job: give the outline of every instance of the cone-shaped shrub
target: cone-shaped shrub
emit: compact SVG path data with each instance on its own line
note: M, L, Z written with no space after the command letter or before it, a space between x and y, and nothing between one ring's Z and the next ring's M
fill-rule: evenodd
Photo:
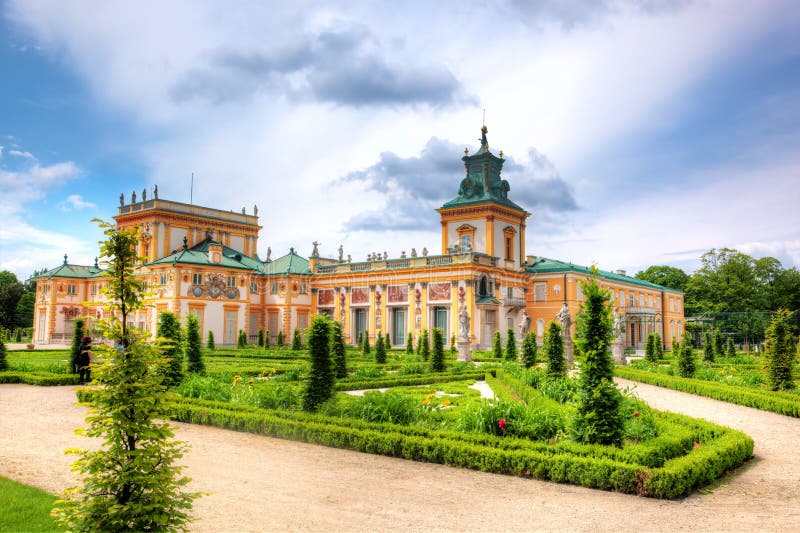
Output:
M348 374L346 362L346 351L340 322L330 321L330 350L334 366L334 373L336 378L341 379L346 378Z
M720 329L716 329L714 332L714 337L713 341L715 358L721 358L725 357L724 345L724 341L722 333Z
M624 420L621 410L622 396L613 381L613 363L610 352L610 343L613 336L613 322L608 291L600 288L594 276L587 282L582 284L585 299L577 316L576 325L576 348L583 359L580 376L577 405L572 427L572 434L575 441L596 444L622 446L624 433Z
M158 316L157 337L165 339L163 351L163 356L169 361L164 371L164 383L168 388L180 384L183 379L183 348L181 344L182 335L181 326L179 321L175 314L168 312L160 312Z
M215 345L213 331L209 330L207 335L207 339L206 348L210 350L215 350Z
M522 348L522 363L525 368L533 367L537 362L538 349L535 332L528 332L523 339Z
M317 314L308 331L308 344L311 366L305 387L302 404L304 411L316 411L320 405L329 399L333 393L333 387L335 379L330 356L330 339L329 334L330 324L326 317Z
M655 350L654 337L651 332L647 337L645 348L645 353L644 360L651 362L655 361Z
M714 351L713 344L712 335L710 331L706 331L704 334L703 359L704 362L709 363L713 363L715 359L714 358Z
M378 331L375 347L375 360L377 364L386 364L386 350L384 342L384 338L382 334Z
M671 350L673 354L674 355L678 354L679 350L680 347L676 337L672 336Z
M493 357L498 359L502 359L503 357L502 342L500 332L496 331L493 337Z
M282 330L279 330L278 334L277 335L276 344L279 348L284 346L284 335Z
M409 332L407 337L406 350L406 354L413 354L414 352L413 337L412 333Z
M258 346L263 348L265 340L264 331L263 329L259 329L258 334Z
M85 320L79 317L75 320L70 352L71 353L70 368L70 373L77 373L77 359L80 354L81 339L85 336Z
M678 363L678 369L680 377L693 377L695 372L695 365L694 354L689 335L687 333L683 338L680 347Z
M302 339L300 330L296 328L294 331L292 342L292 350L297 351L302 349Z
M664 352L664 348L662 339L659 333L653 333L654 339L654 350L655 360L659 360L663 359Z
M427 329L423 329L422 333L420 337L420 354L424 361L428 361L430 356L430 346L429 333Z
M432 330L433 342L430 365L431 371L436 372L442 372L445 370L444 355L444 339L442 330L439 328L435 328Z
M768 384L771 390L788 390L794 388L793 367L795 352L795 340L791 332L790 325L791 313L785 309L779 309L773 317L769 326L766 331L765 362Z
M265 350L269 348L270 347L271 339L271 335L269 330L265 330L264 335L264 346Z
M7 357L7 353L5 344L1 338L0 341L0 372L8 369Z
M458 356L457 355L457 343L456 336L455 334L451 336L450 351L451 355L454 357Z
M557 322L551 321L548 325L543 338L543 343L544 357L546 361L546 376L553 379L563 377L567 375L567 370L566 361L564 355L564 345L561 327Z
M239 332L237 340L237 348L245 348L247 345L247 338L245 332L245 331L240 329Z
M507 328L507 334L505 356L506 360L511 361L517 361L518 355L517 350L517 346L514 331L512 328Z
M726 353L727 357L732 358L736 356L736 352L735 345L733 340L730 336L727 340Z
M187 369L189 373L193 373L201 375L205 373L205 367L201 351L201 344L198 317L191 312L186 319L186 333L185 354L187 361Z
M370 354L371 350L369 335L367 331L363 331L362 352L365 357L366 356Z

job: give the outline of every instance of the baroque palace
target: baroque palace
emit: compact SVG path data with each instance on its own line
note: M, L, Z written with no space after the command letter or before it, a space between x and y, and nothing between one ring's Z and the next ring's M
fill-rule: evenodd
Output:
M497 330L504 338L509 327L521 333L532 329L540 342L547 323L566 308L573 319L582 303L581 282L593 274L589 268L525 253L526 224L530 214L509 198L510 184L501 177L504 159L490 152L484 125L480 150L463 158L465 173L455 197L437 210L441 218L441 253L429 254L427 249L394 258L372 253L365 262L345 258L340 245L338 258L319 257L316 242L310 258L301 257L293 248L281 258L261 260L256 253L260 228L256 209L249 215L159 199L156 186L153 199L133 194L127 205L122 195L115 220L119 228L138 227L141 233L139 255L144 259L136 271L152 295L153 305L132 317L132 324L153 334L160 311L197 314L204 339L211 330L218 344L235 345L240 330L246 330L252 343L261 329L268 331L273 345L280 330L287 340L295 329L305 330L314 314L325 314L342 323L346 341L354 345L362 332L387 335L393 347L404 346L409 332L416 338L423 329L440 327L448 340L458 331L459 314L464 308L469 315L470 344L474 349L488 349ZM69 264L65 255L63 264L36 277L37 291L34 322L36 343L63 342L71 337L75 319L82 316L89 322L104 315L102 288L108 282L101 267ZM684 331L683 293L627 276L624 271L601 271L597 271L601 284L611 292L614 309L623 325L624 347L641 349L649 332L658 332L667 346Z

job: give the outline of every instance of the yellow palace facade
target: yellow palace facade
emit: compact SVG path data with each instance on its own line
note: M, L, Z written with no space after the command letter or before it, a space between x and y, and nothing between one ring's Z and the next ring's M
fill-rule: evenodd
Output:
M250 215L158 199L157 187L152 198L132 196L127 204L122 196L115 220L119 227L138 227L141 233L137 274L146 284L153 304L131 318L132 324L152 334L156 329L158 313L166 310L180 315L197 314L204 338L211 330L218 344L234 345L241 329L254 341L260 330L268 331L273 344L280 330L287 341L295 329L305 330L314 314L325 314L340 322L347 342L354 344L362 332L374 339L380 332L396 347L403 346L409 333L416 339L424 329L441 328L449 341L458 331L458 313L465 308L470 318L469 337L473 349L488 349L497 330L504 339L509 328L519 336L530 329L541 340L546 325L566 306L573 320L582 302L580 283L593 274L587 267L526 254L525 239L529 213L509 198L510 186L501 176L504 159L490 152L484 125L480 150L463 156L465 171L454 199L440 207L441 253L413 250L396 258L372 253L366 261L345 260L340 247L338 258L319 257L316 244L309 259L292 250L280 258L259 258L256 252L260 231L256 207ZM34 343L64 342L71 337L75 319L80 316L90 321L103 317L102 287L108 283L100 266L69 265L66 254L63 264L38 276L34 324ZM598 271L599 282L611 292L613 306L624 322L624 347L640 350L649 332L658 332L669 348L673 337L680 338L684 328L683 293L627 276L624 272Z

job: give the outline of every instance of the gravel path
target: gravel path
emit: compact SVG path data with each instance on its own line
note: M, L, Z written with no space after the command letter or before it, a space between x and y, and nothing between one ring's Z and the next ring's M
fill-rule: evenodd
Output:
M755 458L708 494L697 494L680 501L665 501L414 462L198 426L178 424L178 437L192 446L184 461L194 489L212 493L195 502L195 531L323 530L328 531L408 530L443 531L567 530L571 531L680 530L703 531L800 531L800 420L650 386L637 385L637 394L655 407L696 416L746 431L756 442ZM35 387L24 385L0 385L0 474L54 492L76 483L68 467L74 458L61 452L68 447L86 447L90 440L74 435L74 429L83 425L84 409L75 406L74 387Z

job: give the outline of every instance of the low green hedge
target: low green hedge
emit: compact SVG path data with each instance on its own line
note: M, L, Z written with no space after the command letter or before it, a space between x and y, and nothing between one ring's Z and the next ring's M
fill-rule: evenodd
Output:
M616 376L627 379L711 398L727 402L795 417L800 417L800 397L787 393L760 390L714 382L705 381L662 374L624 367L615 367Z
M340 391L385 388L400 386L421 385L454 381L458 381L471 379L478 380L484 379L487 373L485 370L476 370L472 371L435 373L413 375L384 377L372 379L357 379L349 378L337 381L334 389ZM494 373L492 369L489 373Z
M739 465L752 456L753 441L743 433L679 415L659 413L673 423L681 425L695 437L701 439L697 445L693 444L685 455L667 460L661 468L623 461L639 454L623 449L565 442L552 445L519 439L478 434L429 430L422 427L372 423L293 411L279 411L175 397L171 408L173 420L202 424L371 453L498 473L516 475L661 498L679 498Z
M60 374L43 371L32 371L28 372L18 371L4 371L0 373L0 384L7 383L22 383L40 386L77 385L79 380L79 375L75 374Z

